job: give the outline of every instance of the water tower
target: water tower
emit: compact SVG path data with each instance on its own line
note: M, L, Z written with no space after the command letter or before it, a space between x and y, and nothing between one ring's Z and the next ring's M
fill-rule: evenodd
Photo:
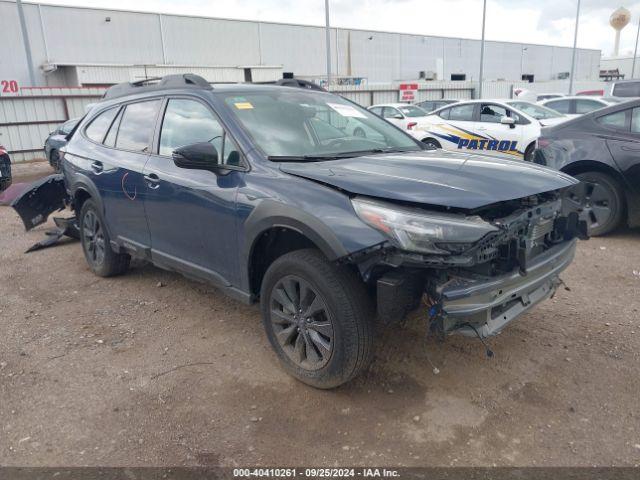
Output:
M619 55L619 49L620 35L621 31L629 22L631 18L631 12L627 9L623 7L620 7L613 12L610 17L610 25L616 30L615 43L613 55L614 57Z

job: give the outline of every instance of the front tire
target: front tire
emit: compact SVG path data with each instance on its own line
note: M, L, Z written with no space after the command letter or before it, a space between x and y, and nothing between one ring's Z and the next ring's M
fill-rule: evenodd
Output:
M622 187L616 179L604 173L598 172L584 172L574 176L583 183L570 192L570 199L583 204L584 217L587 221L589 234L593 236L602 236L614 230L620 225L624 212L624 199Z
M83 204L80 212L79 221L80 237L85 257L92 271L97 275L103 277L108 277L118 275L123 273L128 269L130 261L130 256L126 254L114 252L111 247L110 240L101 211L92 199L88 199Z
M285 254L272 263L264 277L261 290L261 305L263 321L267 336L283 367L289 374L304 383L320 389L334 388L349 381L359 374L370 362L373 350L373 326L374 314L370 299L361 280L345 266L338 266L330 262L316 249L304 249Z

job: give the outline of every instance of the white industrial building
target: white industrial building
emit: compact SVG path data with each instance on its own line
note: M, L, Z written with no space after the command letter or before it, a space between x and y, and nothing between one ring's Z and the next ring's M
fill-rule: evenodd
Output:
M241 81L262 81L280 78L283 72L292 72L301 77L321 78L325 71L325 32L323 27L90 8L71 7L32 3L24 3L27 30L31 46L36 82L39 86L96 86L184 71L199 73L212 82ZM368 84L423 78L436 80L461 80L474 81L478 79L480 42L476 40L337 28L331 28L333 72L340 78L361 79ZM571 68L572 48L490 41L485 44L484 80L529 80L544 81L567 77ZM29 85L29 76L16 2L0 0L0 77L5 80L15 80L22 86ZM598 80L600 50L581 49L577 51L576 80Z

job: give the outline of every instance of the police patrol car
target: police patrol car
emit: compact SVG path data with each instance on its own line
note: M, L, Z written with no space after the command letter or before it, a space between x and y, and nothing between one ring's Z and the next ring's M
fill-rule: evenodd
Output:
M424 119L425 125L419 128L424 132L422 141L435 147L447 150L462 151L470 153L480 153L505 158L531 159L535 147L535 143L541 132L541 127L558 124L569 119L569 117L542 106L519 100L483 100L466 101L438 109Z

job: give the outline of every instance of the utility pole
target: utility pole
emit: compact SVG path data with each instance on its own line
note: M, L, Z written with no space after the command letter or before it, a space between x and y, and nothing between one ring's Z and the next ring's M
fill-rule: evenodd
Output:
M482 31L481 45L480 58L479 84L478 98L482 99L483 83L483 70L485 39L485 32L486 10L487 0L483 0Z
M35 73L34 73L32 57L31 48L26 25L23 8L21 0L16 0L17 9L21 28L28 69L29 76L30 82L30 86L36 86Z
M640 35L640 17L638 21L638 26L635 45L632 67L631 78L635 78L635 67L637 54L638 46L638 38Z
M326 61L327 83L327 90L330 90L331 80L331 40L330 25L329 4L329 0L325 0L325 8L326 24L325 28L326 32Z
M577 0L577 4L576 19L575 23L574 40L572 58L571 70L570 75L569 90L568 94L571 95L573 90L574 77L575 71L576 56L577 50L577 41L579 21L580 10L580 6L581 0Z

